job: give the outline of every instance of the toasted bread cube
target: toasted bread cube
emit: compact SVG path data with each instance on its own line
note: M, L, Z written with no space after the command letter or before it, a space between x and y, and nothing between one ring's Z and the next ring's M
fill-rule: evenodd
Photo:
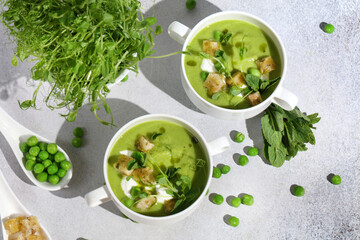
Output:
M227 85L231 87L231 86L235 86L234 85L239 87L240 88L246 87L246 82L244 76L241 72L237 72L232 75L232 78L227 78L226 81Z
M127 163L134 159L133 158L125 155L120 155L118 158L118 159L113 165L114 168L123 175L126 176L130 176L133 172L134 171L133 169L129 170L127 168Z
M151 167L148 167L144 168L138 168L134 170L132 175L134 176L134 180L138 182L141 182L147 185L150 185L156 183L155 178L153 174L153 169L149 168Z
M23 217L18 217L16 218L12 218L5 222L4 226L9 236L10 235L19 232L21 229L21 219L22 221Z
M42 240L43 239L42 236L38 235L30 235L30 237L29 235L27 239L30 240Z
M211 56L215 56L215 54L220 48L220 43L212 40L204 40L203 43L203 52L204 52L210 55Z
M249 103L253 106L254 106L261 103L262 102L262 98L259 91L256 92L248 95L247 98L246 98Z
M206 79L204 83L204 87L205 87L210 95L220 91L226 86L225 77L224 75L216 73L210 73Z
M146 138L142 135L137 139L137 140L135 144L136 148L142 152L147 152L151 150L155 145L152 143Z
M269 57L266 57L257 61L256 63L258 67L260 70L261 74L265 74L270 72L274 70L276 70L276 65L272 57L271 56L267 56Z
M10 235L8 239L11 240L27 240L26 235L24 233L20 232L18 232L18 233Z
M156 202L156 198L154 196L151 196L144 198L138 201L136 205L134 206L137 208L141 210L147 210L151 208Z
M166 214L170 214L174 208L175 205L177 201L177 199L173 199L175 198L168 200L164 201L164 209L166 213Z

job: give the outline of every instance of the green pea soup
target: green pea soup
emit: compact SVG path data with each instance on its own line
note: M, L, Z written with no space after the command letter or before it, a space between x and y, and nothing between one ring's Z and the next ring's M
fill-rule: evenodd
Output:
M208 168L206 155L201 145L187 129L175 123L167 121L149 121L135 126L124 133L115 143L111 150L108 161L107 170L108 180L111 188L116 197L121 201L127 198L121 186L122 178L126 177L119 173L113 166L120 155L120 151L128 150L131 151L137 151L134 143L140 134L150 139L156 133L161 133L161 135L152 141L155 146L151 151L147 153L148 157L152 161L156 161L156 164L162 169L173 167L180 168L179 174L188 176L191 180L192 184L192 188L200 188L200 194L204 190L208 177ZM157 203L147 210L141 210L133 206L129 209L142 214L152 216L166 216L162 203ZM205 159L206 165L200 168L195 167L198 159ZM147 161L146 165L152 168L155 176L160 172Z
M221 48L225 53L224 57L226 61L228 69L232 72L237 71L247 73L249 68L257 68L256 61L260 58L267 56L271 56L274 60L277 66L276 70L269 73L268 79L273 79L281 76L281 62L279 53L272 40L266 35L262 29L250 23L239 20L224 20L212 24L200 30L190 42L187 47L190 52L199 52L203 51L202 46L204 40L214 40L214 31L220 31L224 33L231 33L232 35L227 45L221 44ZM205 100L217 106L230 109L242 109L252 107L247 101L239 96L232 96L230 93L222 94L216 99L212 99L204 86L204 81L201 77L201 65L203 58L193 54L191 55L186 55L184 59L185 63L185 71L191 85L196 92ZM263 101L270 96L277 86L277 84L261 93ZM240 59L239 50L239 46L245 46L246 50L246 55L244 59Z

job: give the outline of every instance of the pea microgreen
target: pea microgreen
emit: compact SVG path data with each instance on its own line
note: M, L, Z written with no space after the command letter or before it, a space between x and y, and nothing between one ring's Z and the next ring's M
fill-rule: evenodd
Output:
M50 88L45 99L46 105L51 109L66 109L65 113L61 114L68 121L75 121L78 112L84 104L88 103L92 106L91 110L101 123L108 125L114 125L110 107L104 100L110 91L106 84L114 83L118 76L126 69L138 72L138 62L154 53L152 49L154 45L153 36L158 35L162 32L161 26L152 27L158 20L154 17L143 18L140 1L134 0L105 0L100 2L88 0L82 1L73 1L67 0L55 2L43 1L34 2L10 0L4 0L1 5L5 10L0 13L1 20L8 30L9 35L16 45L15 54L11 61L14 66L18 66L18 60L23 61L30 58L36 62L31 71L33 80L37 81L37 87L33 94L32 99L19 102L20 107L25 110L31 107L36 108L37 94L42 83L48 82ZM101 120L97 115L102 106L111 118L109 122Z

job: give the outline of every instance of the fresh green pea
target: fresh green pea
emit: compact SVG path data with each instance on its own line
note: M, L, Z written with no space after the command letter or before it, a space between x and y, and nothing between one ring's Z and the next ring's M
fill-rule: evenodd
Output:
M217 40L215 41L220 42L221 38L221 37L223 34L221 31L217 30L215 31L214 32L214 40Z
M41 160L45 160L48 159L49 155L50 154L46 151L42 150L43 151L40 151L38 156Z
M40 182L46 182L48 178L48 174L46 172L43 172L39 173L37 176L36 174L36 179Z
M32 171L34 168L35 163L36 165L36 161L34 160L27 160L25 163L25 169L26 169L30 171Z
M222 174L222 173L220 169L220 168L215 167L213 170L213 177L216 178L220 178Z
M40 142L39 145L41 151L46 151L47 149L47 143L43 142Z
M239 132L237 134L236 132L235 139L234 137L235 142L240 143L244 141L245 137L243 133Z
M65 160L65 156L64 153L60 152L57 152L54 156L54 158L55 162L59 162L58 163Z
M196 0L187 0L186 3L186 7L190 10L194 9L196 5Z
M205 71L201 71L200 75L202 80L204 80L204 82L207 78L209 74L209 72Z
M239 165L243 166L247 165L249 161L247 156L245 155L241 155L238 160Z
M56 185L59 181L60 180L58 176L56 175L49 175L48 178L48 180L51 184Z
M38 157L38 155L40 151L40 150L39 146L32 146L34 147L30 147L29 152L29 154L36 157L37 155Z
M69 170L71 167L71 163L69 161L63 160L65 161L60 162L60 167L65 170Z
M48 174L52 175L57 173L58 171L58 166L54 163L53 163L49 166L48 166L47 170Z
M84 132L82 128L78 127L74 129L73 132L74 136L77 137L82 137L84 134Z
M129 208L134 204L134 201L133 200L129 198L124 198L126 199L122 199L124 200L122 201L125 206Z
M82 143L82 139L78 137L76 137L72 139L72 145L77 148L81 147Z
M221 170L222 174L228 174L226 173L230 172L231 168L229 167L231 166L226 165L222 166Z
M236 197L232 199L231 204L233 207L239 207L241 204L241 199L238 197Z
M26 142L22 143L20 145L20 150L24 153L28 152L30 148Z
M42 163L38 163L36 164L35 165L33 171L37 174L38 174L44 171L45 168L43 164Z
M305 191L303 187L302 186L298 186L298 185L294 187L293 190L293 195L297 196L298 197L303 196L305 193Z
M29 160L36 161L36 157L31 155L32 154L28 153L25 155L26 160Z
M237 227L239 224L239 219L237 217L233 216L229 218L228 222L230 226Z
M332 175L331 182L332 184L337 185L341 184L341 177L338 175L334 175L333 177Z
M334 26L331 24L327 24L325 25L323 30L327 33L330 34L334 32Z
M216 194L213 198L213 202L218 205L222 204L224 200L223 196L219 194Z
M35 146L38 142L38 140L36 136L32 136L28 138L26 142L28 146L31 146L29 147Z
M258 155L258 149L255 147L250 147L248 151L248 155L250 156L254 156Z
M245 194L242 198L242 203L249 206L253 205L254 201L253 196L251 195Z
M57 173L57 175L61 178L65 176L67 172L67 171L61 168L60 168Z
M248 74L250 74L255 76L259 78L261 77L261 73L258 68L249 68L248 70Z
M52 164L52 161L48 159L46 160L45 160L41 163L45 166L43 167L46 168Z
M55 143L51 143L47 145L47 152L51 154L54 154L58 151L57 146Z

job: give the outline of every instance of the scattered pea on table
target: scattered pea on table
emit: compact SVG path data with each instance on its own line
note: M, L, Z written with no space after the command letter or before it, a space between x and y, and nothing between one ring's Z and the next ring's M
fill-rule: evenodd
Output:
M242 203L249 206L253 205L254 201L253 196L251 195L245 194L242 198Z
M248 155L251 156L255 156L259 154L257 153L259 153L257 148L255 147L250 147L248 151Z
M304 196L305 192L304 188L302 186L296 185L293 189L293 195L299 197Z
M235 227L237 227L239 224L239 219L237 217L233 216L231 216L228 221L229 225Z
M221 173L224 174L228 174L226 173L230 172L231 168L229 167L231 166L225 165L221 168Z
M236 197L232 199L231 204L233 207L239 207L241 204L241 199L238 197Z
M213 177L216 178L220 178L222 174L222 173L220 169L220 168L215 167L213 170Z
M222 204L224 200L223 196L219 194L216 194L213 198L213 202L218 205Z
M339 175L335 175L331 177L331 183L335 185L337 185L341 184L341 177Z
M239 132L237 134L236 132L235 139L234 137L235 142L240 143L244 141L245 137L243 133Z
M245 155L241 155L238 160L239 165L243 166L247 165L249 161L247 156Z

